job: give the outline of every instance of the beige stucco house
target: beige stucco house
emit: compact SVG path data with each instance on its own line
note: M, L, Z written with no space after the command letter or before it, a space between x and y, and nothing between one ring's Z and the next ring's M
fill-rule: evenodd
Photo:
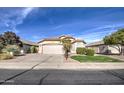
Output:
M98 42L94 42L86 45L87 48L94 49L95 51L95 53L102 54L119 54L119 49L120 45L119 47L115 45L105 45L103 41L96 41Z
M84 40L80 40L75 38L71 36L68 36L64 35L59 37L53 38L47 38L42 40L38 42L39 46L39 53L46 54L64 54L63 46L61 40L64 38L68 38L66 37L70 38L72 44L71 53L76 53L76 48L79 47L85 47L85 43L86 44Z

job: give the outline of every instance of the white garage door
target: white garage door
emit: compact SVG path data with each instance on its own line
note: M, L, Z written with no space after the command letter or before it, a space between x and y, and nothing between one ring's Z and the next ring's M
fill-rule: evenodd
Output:
M43 45L43 54L63 54L64 53L63 48L63 46L61 45Z

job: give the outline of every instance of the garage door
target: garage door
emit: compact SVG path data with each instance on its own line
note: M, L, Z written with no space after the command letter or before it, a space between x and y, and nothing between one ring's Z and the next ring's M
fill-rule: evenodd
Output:
M63 48L63 46L61 45L43 45L43 54L63 54L64 53Z

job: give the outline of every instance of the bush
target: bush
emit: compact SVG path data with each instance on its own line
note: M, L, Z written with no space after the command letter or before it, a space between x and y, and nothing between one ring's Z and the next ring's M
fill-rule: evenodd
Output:
M0 53L1 53L4 46L3 47L3 43L2 45L0 41Z
M20 50L19 46L15 45L8 45L3 49L2 50L3 53L8 53L13 52L13 55L19 55L20 54Z
M26 49L26 53L31 53L31 51L30 47Z
M95 52L93 49L86 49L86 55L90 56L94 56Z
M14 58L13 57L13 56L9 54L2 53L1 55L0 53L0 60L5 60Z
M86 48L77 47L79 48L76 49L76 53L79 54L86 54Z
M30 52L33 53L37 53L37 50L35 46L31 46L30 48Z

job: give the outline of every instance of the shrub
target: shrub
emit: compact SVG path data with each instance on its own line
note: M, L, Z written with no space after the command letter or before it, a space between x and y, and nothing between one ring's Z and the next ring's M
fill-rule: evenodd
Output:
M30 52L33 53L37 53L37 50L35 46L31 46L30 48Z
M5 60L14 58L13 57L13 56L9 54L2 53L1 55L0 53L0 60Z
M85 54L86 52L86 48L77 47L79 48L76 49L76 53L79 54Z
M86 49L86 55L90 56L94 56L95 52L93 49Z
M26 49L26 53L31 53L31 48L30 47Z
M3 43L2 45L0 41L0 52L1 54L3 47L4 49Z
M2 50L3 53L8 53L13 52L13 55L19 55L20 54L20 50L19 46L15 45L8 45L3 49Z

